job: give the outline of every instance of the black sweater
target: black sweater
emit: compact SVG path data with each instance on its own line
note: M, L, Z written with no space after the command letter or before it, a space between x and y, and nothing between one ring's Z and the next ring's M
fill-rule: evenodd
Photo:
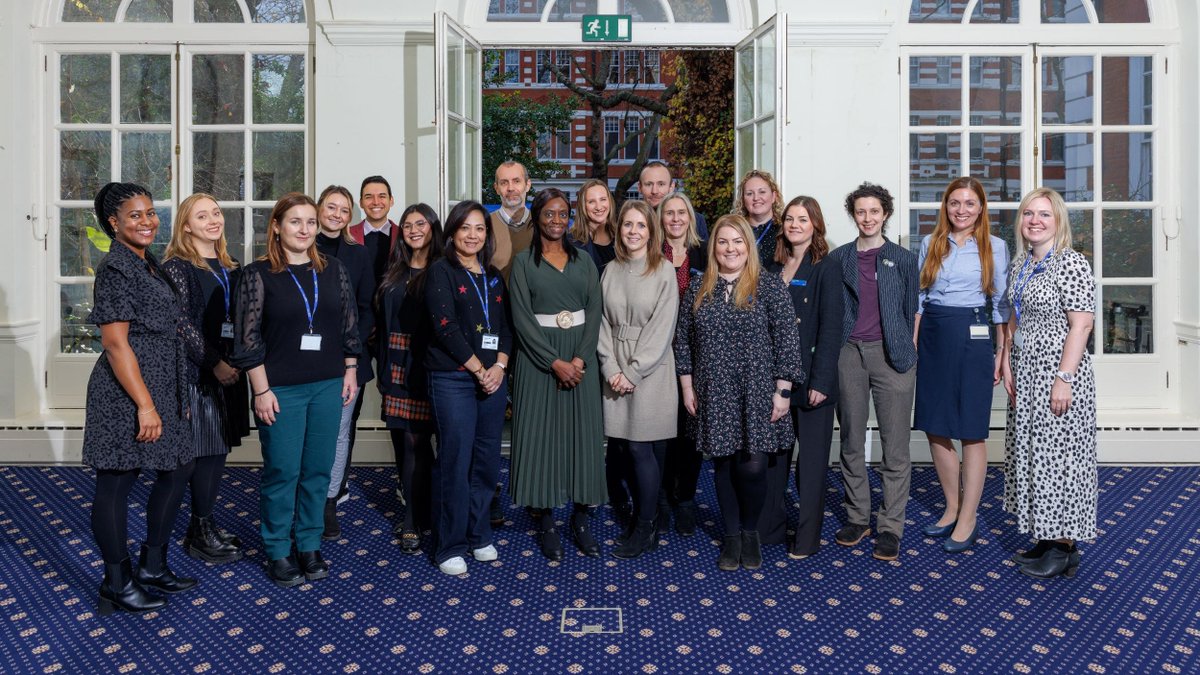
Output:
M374 329L375 315L373 308L373 299L376 288L376 280L369 251L365 246L348 243L340 237L329 237L322 233L316 237L318 250L327 258L337 258L345 268L355 292L358 316L358 333L364 352L358 356L358 382L361 387L373 379L374 375L367 348Z
M506 286L499 272L492 267L486 272L487 288L484 296L488 303L491 333L499 336L499 350L482 350L482 338L488 324L477 290L483 290L485 275L473 275L449 259L443 258L433 263L425 275L425 301L434 334L424 360L426 369L432 371L461 370L473 353L486 368L494 365L500 352L511 356L513 340L508 318L508 299Z
M244 268L235 313L235 339L232 366L247 370L264 364L270 386L297 385L344 377L344 358L359 356L361 349L357 324L357 313L354 289L343 265L335 258L326 258L326 268L317 275L317 294L314 293L313 273L309 264L287 266L288 271L271 274L269 261L258 260ZM317 304L313 321L313 332L321 336L320 351L300 350L302 335L309 332L307 313L297 281L311 306L316 295Z

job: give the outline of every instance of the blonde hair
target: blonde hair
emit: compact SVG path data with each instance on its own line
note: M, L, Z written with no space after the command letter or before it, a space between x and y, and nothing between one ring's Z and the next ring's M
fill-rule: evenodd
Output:
M966 176L957 178L949 183L944 192L938 215L938 220L931 237L924 264L920 270L919 285L920 289L928 289L932 287L940 271L943 261L950 253L949 239L951 230L948 211L951 193L961 189L969 189L975 194L980 203L981 211L974 227L972 235L976 242L981 268L981 288L986 296L991 296L994 292L994 266L990 238L990 223L986 193L980 181L972 177Z
M316 204L318 217L318 221L320 220L321 208L327 198L334 194L340 195L344 197L348 200L350 214L352 219L354 212L354 200L349 190L343 186L337 185L330 185L321 192ZM341 229L341 237L344 242L353 245L358 245L358 243L353 237L350 232L350 224L348 221L345 226Z
M752 169L745 174L739 182L735 194L733 209L731 213L749 218L749 214L745 206L744 193L746 184L750 179L759 178L766 182L774 194L772 206L772 220L778 224L782 222L783 210L784 205L780 189L775 180L769 172L757 169Z
M217 198L207 193L195 193L183 200L176 212L172 228L171 238L164 255L164 261L174 258L179 258L187 261L197 268L211 270L206 260L197 250L193 241L192 234L185 231L184 227L196 209L196 204L203 199L209 199L220 208ZM226 240L223 228L221 237L214 244L215 257L226 270L235 268L236 264L228 253Z
M751 305L756 294L760 272L760 263L751 226L746 218L738 214L728 214L718 219L712 230L708 241L707 254L707 265L702 277L701 284L693 305L693 311L698 310L701 305L714 294L718 276L718 265L716 261L716 244L720 230L726 227L733 228L747 244L747 262L733 288L732 301L735 308L746 309Z
M576 194L575 207L575 219L572 227L568 233L574 240L584 244L590 243L592 239L591 227L586 211L587 192L592 188L599 187L604 189L609 201L609 208L606 220L602 225L614 241L617 239L616 228L617 219L614 196L605 181L597 179L588 179L580 188Z
M1015 234L1015 253L1014 260L1020 262L1032 246L1026 242L1022 232L1021 223L1024 211L1028 208L1033 200L1040 198L1045 198L1049 200L1056 223L1056 233L1053 246L1056 256L1062 251L1072 248L1072 237L1070 228L1068 211L1064 200L1058 192L1050 188L1040 187L1031 191L1024 196L1017 211L1017 221L1014 226Z
M316 212L316 203L306 194L295 192L284 194L273 207L268 228L266 254L259 259L270 261L270 273L280 273L286 269L287 264L287 257L281 242L279 230L282 226L282 222L288 211L299 206L311 206ZM309 257L314 270L319 273L323 271L326 264L324 256L318 250L315 236L307 251Z
M685 237L685 246L689 248L700 245L700 241L697 228L697 220L694 207L689 198L682 192L675 191L668 194L659 204L657 211L657 215L661 228L662 226L664 240L666 239L665 226L665 208L668 202L674 199L678 199L683 202L688 213L689 217L688 231Z
M635 211L642 215L645 220L649 234L646 253L646 266L642 276L646 276L657 270L663 259L662 247L663 233L653 209L645 202L641 200L628 200L621 207L617 223L624 223L626 215L629 211ZM630 253L620 235L620 224L614 240L614 249L617 261L626 262L631 259Z

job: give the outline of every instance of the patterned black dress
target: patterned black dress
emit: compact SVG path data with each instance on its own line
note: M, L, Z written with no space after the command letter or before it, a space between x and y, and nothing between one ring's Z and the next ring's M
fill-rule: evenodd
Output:
M688 418L688 433L695 439L698 452L715 457L728 456L740 451L755 452L776 452L790 449L796 440L789 416L785 416L775 423L770 423L776 379L799 383L805 382L793 306L782 279L763 270L760 274L757 295L749 308L741 310L725 299L731 283L718 276L713 296L694 311L693 306L703 277L693 278L681 302L675 337L676 370L679 375L692 375L698 413Z
M106 353L102 354L95 365L88 383L83 449L83 463L97 470L130 470L139 468L170 472L193 459L190 425L185 417L186 358L178 329L181 309L176 294L164 273L148 252L145 261L126 246L114 240L108 254L97 268L94 290L94 307L89 320L97 325L119 322L129 322L128 341L138 362L138 367L163 424L162 437L151 443L137 443L138 413L136 404L115 377Z

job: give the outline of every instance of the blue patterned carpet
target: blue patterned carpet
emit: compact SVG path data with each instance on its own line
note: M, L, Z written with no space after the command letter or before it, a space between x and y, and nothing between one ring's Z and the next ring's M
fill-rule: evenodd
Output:
M723 573L714 567L720 535L710 472L702 477L703 532L691 538L670 537L664 549L634 561L582 558L569 547L565 562L550 564L537 553L527 516L515 507L498 536L499 561L474 564L463 578L445 577L422 556L403 556L390 532L397 505L391 468L354 468L353 499L342 506L344 538L323 548L334 569L329 579L288 590L277 588L264 575L260 550L233 566L206 566L171 548L174 569L199 578L201 585L156 614L97 616L94 597L103 568L87 527L94 480L85 468L0 468L0 671L8 673L372 673L385 672L456 673L898 673L1196 673L1200 646L1200 520L1196 513L1200 468L1101 468L1101 537L1087 546L1078 577L1040 582L1020 575L1007 557L1025 544L1001 509L1002 476L991 468L981 516L987 528L983 542L968 554L949 557L917 529L937 515L940 493L932 467L915 468L908 529L897 563L872 560L868 540L852 550L831 543L841 516L837 473L830 471L826 547L815 557L792 562L780 546L768 547L763 570ZM221 522L248 542L256 543L256 469L230 468L218 509ZM144 532L143 514L134 507L129 530L136 542ZM621 618L601 612L563 614L565 608L621 608ZM609 520L599 525L610 546L618 528ZM587 623L609 632L576 634ZM134 503L144 503L147 487L135 490Z

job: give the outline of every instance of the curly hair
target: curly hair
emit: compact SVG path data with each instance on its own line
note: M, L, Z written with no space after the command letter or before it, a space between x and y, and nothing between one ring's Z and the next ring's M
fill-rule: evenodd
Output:
M879 201L885 213L885 225L894 212L894 201L892 196L886 188L870 182L864 182L845 197L845 209L847 213L853 219L855 210L855 203L858 199L872 197Z

